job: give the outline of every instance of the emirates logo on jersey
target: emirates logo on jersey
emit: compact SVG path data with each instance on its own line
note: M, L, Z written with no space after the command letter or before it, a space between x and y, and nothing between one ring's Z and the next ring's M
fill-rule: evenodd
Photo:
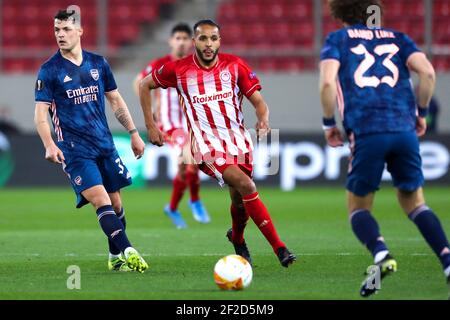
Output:
M231 91L222 91L209 95L206 94L204 95L193 96L193 103L200 103L202 104L212 102L220 101L224 100L233 96L233 92Z

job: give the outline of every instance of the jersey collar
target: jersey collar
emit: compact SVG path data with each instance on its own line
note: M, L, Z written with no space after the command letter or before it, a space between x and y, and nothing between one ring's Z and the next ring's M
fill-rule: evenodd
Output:
M63 58L63 60L68 62L72 65L76 67L80 67L83 66L85 59L85 54L84 50L81 50L82 57L82 61L80 65L78 65L74 63L70 60L66 58L62 55L60 50L57 51L57 52L59 55L62 60Z
M205 68L205 67L201 65L199 61L196 53L193 54L193 59L194 63L198 68L203 70L206 71L211 71L217 67L219 63L220 57L219 53L217 56L217 60L215 64L209 68Z

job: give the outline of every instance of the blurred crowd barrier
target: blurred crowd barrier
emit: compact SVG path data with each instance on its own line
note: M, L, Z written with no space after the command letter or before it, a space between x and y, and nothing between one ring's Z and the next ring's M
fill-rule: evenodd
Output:
M258 185L278 187L286 191L314 185L344 185L346 174L348 170L348 158L351 152L347 144L341 148L331 148L326 145L322 135L284 134L275 131L266 142L255 144L254 159L254 178ZM59 165L52 164L44 160L44 149L37 135L7 135L0 133L0 186L9 187L50 187L69 186L67 177ZM114 139L116 146L123 161L131 172L135 187L156 187L170 185L177 171L177 152L172 148L165 146L159 148L151 145L147 146L144 157L140 160L135 159L130 148L130 140L126 134L115 134ZM423 169L427 184L450 185L450 134L444 135L431 135L421 139L421 152L423 159ZM216 185L216 182L205 175L201 175L206 185ZM383 175L383 181L389 182L391 178L387 171Z

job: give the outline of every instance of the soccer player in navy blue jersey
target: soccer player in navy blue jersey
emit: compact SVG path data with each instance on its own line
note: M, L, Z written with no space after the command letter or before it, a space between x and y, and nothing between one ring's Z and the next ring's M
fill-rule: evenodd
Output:
M59 50L41 66L37 78L35 92L35 125L46 150L45 157L49 161L60 164L67 175L77 196L77 209L90 202L96 210L98 219L101 227L108 238L110 254L107 267L112 270L143 272L149 267L142 257L131 245L125 232L126 221L119 190L131 184L131 176L118 154L105 115L105 96L108 101L117 119L130 134L132 151L138 159L143 156L145 145L135 126L126 104L118 91L114 77L106 60L100 56L81 49L82 28L79 14L74 10L60 10L54 18L54 31ZM58 142L53 140L47 118L49 111Z
M382 16L381 0L329 0L331 14L344 24L344 28L329 34L321 52L320 79L320 91L323 108L323 126L328 144L333 147L342 146L344 141L334 119L334 109L337 102L352 152L346 186L348 193L347 199L350 222L356 236L372 254L381 278L397 270L397 262L392 256L381 234L377 223L371 212L375 193L379 187L385 164L393 179L393 183L397 190L398 200L403 210L416 225L441 262L448 282L450 278L450 253L448 240L439 220L432 210L426 204L422 187L424 182L418 138L426 132L426 116L435 85L435 72L427 58L407 35L396 31L379 27L368 27L367 23L371 17L372 9L377 8ZM373 282L375 275L370 275L363 283L360 293L364 298L376 292L380 287ZM415 98L409 71L416 73L419 79L419 88Z

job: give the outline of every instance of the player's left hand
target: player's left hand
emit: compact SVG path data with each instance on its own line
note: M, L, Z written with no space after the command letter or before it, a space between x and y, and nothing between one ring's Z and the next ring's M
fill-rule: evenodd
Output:
M258 121L255 126L256 128L257 138L258 142L262 140L262 138L269 134L271 129L268 121Z
M143 155L145 150L145 144L138 132L131 134L131 146L136 159L140 159Z
M416 133L418 137L425 135L427 128L427 126L426 119L421 117L417 117L416 124Z

